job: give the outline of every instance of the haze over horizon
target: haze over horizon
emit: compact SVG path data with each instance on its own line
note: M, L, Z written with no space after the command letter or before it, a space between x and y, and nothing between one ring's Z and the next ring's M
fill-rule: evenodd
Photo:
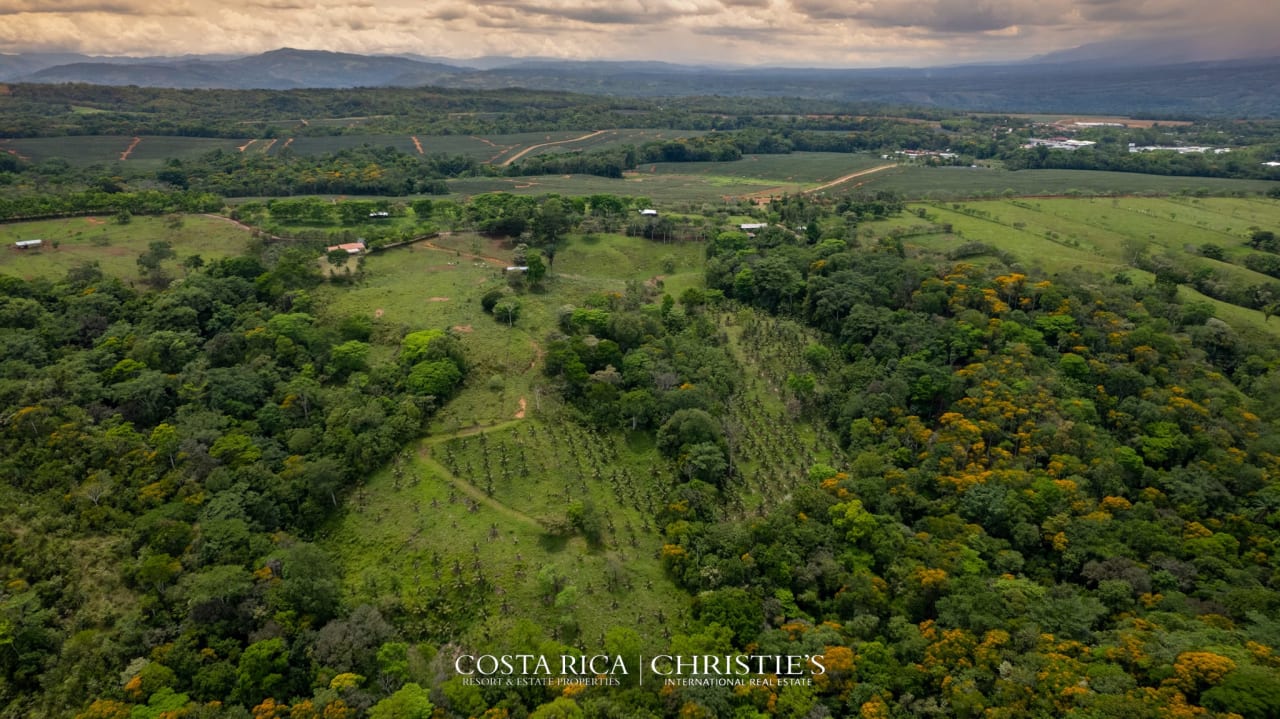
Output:
M75 52L102 55L252 54L285 47L369 54L413 54L464 59L491 55L592 60L659 60L671 62L830 67L922 66L1017 60L1100 41L1166 39L1188 58L1205 60L1280 54L1280 19L1267 0L1223 0L1208 5L1201 0L531 0L230 0L216 7L187 0L0 0L0 52Z

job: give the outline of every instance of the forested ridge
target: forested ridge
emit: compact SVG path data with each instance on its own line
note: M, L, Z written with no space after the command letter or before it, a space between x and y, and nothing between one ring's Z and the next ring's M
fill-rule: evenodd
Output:
M755 210L768 225L744 232L723 213L704 216L705 283L670 294L657 280L617 282L547 312L535 369L580 432L623 449L638 437L654 448L652 475L613 486L663 538L655 559L685 595L662 610L662 636L625 629L597 637L577 632L571 610L557 623L488 636L485 613L506 605L477 564L434 567L437 582L412 605L398 586L354 586L326 545L335 522L361 505L364 481L386 465L399 483L432 416L474 386L477 358L465 332L335 313L320 289L319 242L257 244L246 257L182 261L183 277L144 292L83 265L57 281L0 277L0 715L100 719L159 717L915 717L1271 717L1280 712L1280 588L1277 584L1280 357L1272 339L1214 318L1212 305L1179 302L1177 276L1036 271L1008 254L968 245L949 257L912 245L909 231L872 234L874 222L898 220L904 206L890 194L833 198L789 197ZM464 204L422 201L412 211L510 238L527 272L485 282L474 311L510 328L557 282L556 262L573 243L608 245L607 226L671 242L622 199L482 195ZM675 654L823 655L825 671L809 685L484 687L464 684L451 663L460 653L624 653L640 648ZM567 500L563 520L542 525L549 543L580 537L585 553L600 552L614 528L605 508ZM548 607L573 606L565 577L539 574ZM287 200L280 211L340 213L331 203ZM460 445L440 451L441 466L472 468ZM157 243L138 261L176 264L172 249ZM1260 229L1249 241L1266 253L1275 234ZM606 468L592 481L623 482ZM429 521L438 507L415 507Z

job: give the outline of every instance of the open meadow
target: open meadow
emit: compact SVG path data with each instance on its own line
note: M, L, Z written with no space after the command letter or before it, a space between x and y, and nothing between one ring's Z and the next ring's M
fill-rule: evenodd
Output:
M510 631L519 619L531 619L598 646L604 633L615 627L645 628L646 641L656 646L664 626L679 626L679 594L661 570L659 529L647 518L673 480L649 438L587 431L571 420L541 373L546 334L556 326L556 309L601 292L623 292L627 280L656 282L664 267L676 267L671 279L700 285L702 245L657 243L614 235L570 238L557 253L553 275L543 291L521 294L521 315L511 327L480 310L480 295L504 282L502 268L510 262L510 244L462 232L369 256L366 261L367 279L352 287L334 287L321 292L327 311L339 316L363 314L374 318L376 332L396 336L399 329L450 328L462 342L472 366L466 386L436 417L428 436L394 466L376 473L355 496L345 520L333 529L329 544L347 563L350 593L371 599L393 587L426 633L467 623L479 609L488 617L475 641ZM576 502L596 508L602 531L600 543L550 536L546 528L564 520L566 508ZM492 586L487 597L462 601L452 585L461 572L482 572ZM578 588L573 606L555 606L546 598L550 586Z
M0 224L0 272L26 278L59 278L72 268L85 263L97 262L104 273L132 281L142 278L136 260L155 241L170 241L179 261L192 255L199 255L206 260L241 254L249 244L249 233L224 218L196 215L183 215L170 217L134 217L126 224L118 224L113 218L92 216ZM18 250L13 248L15 241L43 239L43 247L33 250Z
M989 167L946 167L902 166L870 176L861 182L860 190L893 191L909 199L942 200L1007 196L1139 195L1264 193L1280 185L1273 181L1153 175L1085 170L1026 170L1012 171Z

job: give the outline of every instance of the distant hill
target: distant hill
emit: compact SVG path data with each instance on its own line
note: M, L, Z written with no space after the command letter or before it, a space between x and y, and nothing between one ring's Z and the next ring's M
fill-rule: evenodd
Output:
M114 62L78 62L49 66L11 79L30 82L51 83L83 82L93 84L146 86L176 88L274 89L289 89L309 87L328 88L438 83L450 76L467 70L437 63L428 63L405 58L303 50L285 48L257 55L229 60L191 60L181 59L123 64ZM411 77L409 81L399 81L402 76Z
M400 86L433 86L479 89L524 88L638 97L709 95L788 97L937 107L973 111L1270 117L1280 116L1280 60L1269 58L1171 64L1151 46L1139 42L1132 45L1105 43L1042 56L1017 64L923 68L836 69L802 68L720 68L652 62L567 61L547 59L483 58L467 61L468 67L416 57L362 55L319 51L283 49L241 58L144 58L108 59L65 56L60 64L55 56L0 56L0 81L153 86L175 88L277 89Z
M1252 43L1228 44L1219 37L1181 36L1159 37L1101 41L1036 56L1027 60L1027 64L1077 64L1147 66L1171 65L1203 62L1250 61L1280 56L1280 38L1268 44L1256 45ZM1241 47L1270 47L1270 50L1241 51Z

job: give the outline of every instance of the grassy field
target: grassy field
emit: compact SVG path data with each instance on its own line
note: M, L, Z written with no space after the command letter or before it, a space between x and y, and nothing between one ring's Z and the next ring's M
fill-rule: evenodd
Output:
M468 233L459 233L367 257L368 280L355 287L321 289L322 303L335 315L372 314L380 326L452 327L474 363L464 390L437 415L427 437L399 464L371 477L327 542L347 563L350 593L367 600L394 587L407 607L422 608L422 631L429 634L443 623L470 625L472 641L507 634L519 619L531 619L545 627L563 627L563 637L598 648L602 634L614 627L636 627L656 646L663 626L679 626L685 601L661 571L659 530L646 518L662 499L672 478L647 437L592 434L567 419L540 371L546 333L555 326L557 308L601 291L622 291L628 279L654 281L669 261L677 270L664 280L679 286L701 284L700 244L669 245L607 234L590 241L574 236L561 245L546 291L521 295L522 313L512 328L479 310L480 295L503 282L500 267L510 262L510 244ZM563 518L571 502L589 502L599 509L604 528L600 544L547 535L544 524ZM457 602L450 587L457 577L472 578L480 574L496 588L485 603L487 617L480 622ZM570 606L554 606L545 595L548 571L577 592ZM568 613L576 626L561 624Z
M165 217L135 217L125 226L103 217L85 217L0 224L0 272L27 278L60 278L71 268L87 262L98 262L105 273L133 281L140 278L136 261L152 241L165 240L172 242L179 261L197 253L207 260L242 253L249 239L245 231L226 220L196 215L181 216L181 227L170 227ZM44 246L38 251L12 249L13 242L35 238L44 239ZM165 264L174 275L181 275L174 260Z
M1018 196L1049 196L1103 194L1149 194L1153 195L1192 194L1202 191L1212 194L1261 193L1280 185L1271 181L1144 175L1140 174L1077 170L1024 170L1015 172L990 168L904 166L872 175L862 182L862 189L894 191L910 199L941 199L997 197L1007 193Z
M944 252L975 240L1010 253L1030 268L1047 273L1078 267L1104 273L1132 271L1126 255L1134 246L1146 245L1146 253L1167 255L1190 269L1207 268L1231 285L1246 286L1274 283L1273 279L1232 262L1251 252L1244 246L1251 227L1280 228L1280 202L1264 199L1179 197L1175 198L1035 198L957 203L941 202L912 206L913 210L922 209L934 225L950 225L952 232L911 236L909 243ZM1265 322L1261 312L1210 299L1186 286L1180 290L1184 298L1211 302L1218 316L1234 325L1280 334L1280 326ZM1224 248L1227 262L1200 257L1197 247L1212 243Z

